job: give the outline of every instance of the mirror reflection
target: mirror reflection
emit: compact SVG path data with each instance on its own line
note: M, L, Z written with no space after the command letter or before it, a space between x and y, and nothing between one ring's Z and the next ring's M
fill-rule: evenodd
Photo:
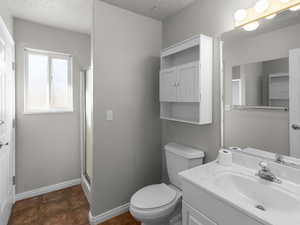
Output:
M231 105L258 106L285 107L289 107L289 62L287 57L283 58L271 60L245 64L241 65L233 66L231 72L232 79L231 86Z
M249 147L279 154L300 158L300 107L299 103L300 95L300 42L299 38L300 34L300 11L298 12L283 12L271 20L264 19L260 20L260 26L255 30L250 32L240 28L224 33L221 38L223 42L223 92L222 96L224 108L223 113L223 145L226 147L236 146L241 148L245 148Z

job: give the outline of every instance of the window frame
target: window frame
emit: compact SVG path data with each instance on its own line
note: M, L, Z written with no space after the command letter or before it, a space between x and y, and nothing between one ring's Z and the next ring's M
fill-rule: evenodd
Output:
M239 106L243 105L242 104L242 82L240 78L236 79L232 79L232 84L234 82L239 84L238 89L239 87Z
M68 54L61 53L43 50L40 50L28 48L24 48L24 53L25 57L24 64L25 62L24 69L25 67L24 80L24 114L38 114L61 113L67 113L74 112L74 108L73 79L73 59L72 55ZM48 100L47 104L49 108L45 110L34 110L29 108L27 103L28 95L29 80L28 63L28 58L30 54L33 55L42 55L48 57L48 87L47 94ZM52 91L53 93L52 86L52 59L62 59L68 61L68 87L69 87L67 91L69 96L69 103L67 107L61 108L57 108L51 107L52 97Z

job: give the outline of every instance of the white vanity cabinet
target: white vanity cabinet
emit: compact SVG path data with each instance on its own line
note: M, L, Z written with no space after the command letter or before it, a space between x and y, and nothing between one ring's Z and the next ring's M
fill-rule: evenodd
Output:
M217 224L198 211L189 206L187 203L183 202L182 205L182 225L217 225Z
M220 198L211 193L206 191L199 186L194 184L186 179L182 179L183 200L182 207L182 225L266 225L261 223L256 219L248 215L243 211L236 208L224 201Z
M201 125L212 123L212 60L213 42L212 38L202 35L198 35L185 41L181 42L162 51L161 56L160 87L160 93L161 119L165 119Z

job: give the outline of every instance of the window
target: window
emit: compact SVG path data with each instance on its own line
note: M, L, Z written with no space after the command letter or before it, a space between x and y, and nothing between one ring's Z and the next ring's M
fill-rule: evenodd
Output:
M235 105L242 105L242 97L241 84L241 80L239 79L233 79L232 82L232 104Z
M25 113L37 113L60 112L68 112L73 111L73 99L72 76L72 57L69 55L29 49L25 49L25 54L26 58L25 62L26 66L25 81Z

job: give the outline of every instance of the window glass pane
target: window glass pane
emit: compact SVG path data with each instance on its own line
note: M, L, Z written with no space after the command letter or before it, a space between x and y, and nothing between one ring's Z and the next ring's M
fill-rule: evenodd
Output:
M232 104L235 105L241 105L241 86L240 88L241 83L240 80L233 80L232 83Z
M27 101L27 108L30 110L44 110L48 109L49 105L48 86L49 82L48 63L48 57L43 55L37 55L28 53L28 66Z
M68 71L68 67L69 61L65 59L62 59L54 58L53 57L51 67L52 65L52 73L51 94L51 107L58 109L66 108L70 106L69 96L69 92Z

